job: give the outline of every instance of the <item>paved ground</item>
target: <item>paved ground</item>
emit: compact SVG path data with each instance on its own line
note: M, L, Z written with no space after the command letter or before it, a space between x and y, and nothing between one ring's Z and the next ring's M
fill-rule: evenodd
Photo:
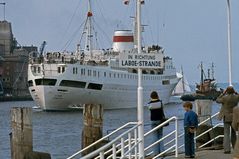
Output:
M222 150L206 150L202 151L196 152L196 157L194 158L199 159L232 159L233 157L232 153L230 154L224 154L224 151ZM182 154L176 159L184 159L184 154ZM168 159L175 159L175 157L173 156L169 157L166 158Z

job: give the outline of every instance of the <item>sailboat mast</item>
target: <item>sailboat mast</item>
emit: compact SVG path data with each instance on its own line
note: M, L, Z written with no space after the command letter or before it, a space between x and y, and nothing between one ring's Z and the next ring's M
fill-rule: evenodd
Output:
M185 85L184 74L183 67L181 66L182 79L183 89L183 95L186 91L185 89Z
M228 25L228 64L229 80L229 85L232 86L232 64L231 60L232 62L231 51L231 17L230 4L230 0L227 0L227 13L228 19L227 17Z
M88 6L87 19L87 23L86 30L87 28L86 33L87 33L86 35L86 39L85 48L88 52L89 51L91 59L93 57L92 52L92 42L93 44L92 39L93 35L92 34L92 15L93 17L91 6L91 0L88 0Z

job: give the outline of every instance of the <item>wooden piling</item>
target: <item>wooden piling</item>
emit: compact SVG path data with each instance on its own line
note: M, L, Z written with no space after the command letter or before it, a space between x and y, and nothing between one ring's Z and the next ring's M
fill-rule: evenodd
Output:
M32 108L20 107L15 107L11 109L11 122L12 132L8 135L10 135L11 155L11 159L51 159L51 155L47 153L39 152L34 152L33 149L33 142L32 123Z
M12 159L24 159L25 154L33 151L33 146L32 141L33 137L32 130L32 112L31 108L22 108L18 107L16 108L12 108L11 111L11 125L12 129L11 138L11 149Z
M83 118L84 124L84 126L82 134L82 149L86 147L101 138L102 138L103 134L103 109L102 105L96 104L86 104L84 107L83 111L83 115L84 119ZM84 155L85 155L99 148L102 144L99 144L87 150L82 153Z

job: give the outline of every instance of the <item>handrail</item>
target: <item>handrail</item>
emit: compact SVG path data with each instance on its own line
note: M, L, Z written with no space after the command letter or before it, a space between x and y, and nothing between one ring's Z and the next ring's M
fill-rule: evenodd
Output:
M175 122L175 130L163 137L157 141L156 141L144 149L145 151L159 143L170 136L174 134L175 134L175 144L168 149L162 152L155 157L153 158L156 158L164 154L169 151L173 148L175 148L175 157L178 157L178 118L175 116L174 116L170 118L164 122L159 125L148 132L144 134L144 137L148 136L148 135L162 127L168 123L174 120Z
M219 138L223 138L225 136L223 135L219 135L217 136L204 144L198 147L201 148L214 141Z
M162 127L171 121L174 120L175 120L176 122L177 118L178 117L174 116L170 118L156 127L148 132L144 134L144 137L148 136L149 134L158 129Z
M84 156L81 156L81 159L86 159L90 158L95 157L99 159L103 159L106 154L107 158L111 158L116 159L116 154L118 153L122 154L120 158L128 157L131 158L131 156L137 158L138 154L138 150L137 148L139 143L141 142L138 137L138 128L141 124L137 122L129 122L105 136L104 137L88 146L69 157L66 159L72 159L86 150L93 146L94 146L102 141L111 137L117 133L118 136L111 141L105 145L94 151ZM176 142L171 146L159 154L155 155L153 159L155 159L168 152L175 152L175 157L178 157L178 153L179 149L180 148L185 144L183 144L179 146L178 143L179 138L181 138L184 134L185 133L180 133L182 134L178 135L178 121L179 119L175 116L171 117L171 118L160 124L156 127L149 131L144 134L144 137L146 137L152 133L152 132L156 131L164 126L168 123L174 121L175 123L175 129L165 136L149 145L149 146L145 147L144 151L146 151L155 146L164 140L168 138L173 135L175 135L174 139L171 140L163 146L167 146L173 142ZM194 138L195 140L207 133L211 131L215 128L222 125L222 123L218 123L204 132ZM205 123L210 120L212 124L212 118L214 118L220 113L218 112L217 112L205 120L200 123L199 122L199 126ZM202 145L198 148L201 148L219 138L223 137L223 135L220 135ZM124 129L128 129L122 133L118 134ZM129 126L132 125L134 126Z
M210 117L205 120L199 123L199 126L205 123L213 118L219 114L221 112L218 112L213 115L212 116L208 115Z
M138 123L136 122L130 122L126 124L117 129L109 134L100 139L88 146L80 150L74 154L67 158L67 159L71 159L75 157L84 151L95 145L108 138L119 131L126 127L130 125L138 125Z
M96 150L93 152L82 157L80 158L82 159L86 159L91 158L95 156L101 152L102 152L108 148L114 143L118 140L122 138L122 137L130 132L135 129L139 127L141 125L139 124L137 125L136 125L130 129L126 131L120 135L116 138L112 140L112 141ZM141 142L140 140L139 142Z
M219 123L217 124L211 128L209 129L197 136L194 138L196 139L200 137L209 132L215 128L219 126L220 126L224 125L221 123Z
M208 118L203 121L199 123L199 126L205 123L210 120L211 120L219 114L219 112L216 113L211 116L209 115L199 116L202 117L208 116ZM165 147L166 146L170 144L175 141L175 138L169 141L170 142L165 143ZM177 138L179 139L180 138L184 136L184 132L182 132ZM210 131L214 129L216 127L222 125L221 123L220 124L216 124L218 125L213 127L214 128L210 128ZM196 139L202 136L208 132L204 133L201 135L200 133L200 136L196 136L195 139ZM184 145L185 144L182 144L178 146L178 149L182 148Z

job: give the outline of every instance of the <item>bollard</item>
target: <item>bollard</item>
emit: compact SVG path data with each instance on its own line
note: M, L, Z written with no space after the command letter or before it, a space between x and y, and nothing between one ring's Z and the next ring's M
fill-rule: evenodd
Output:
M24 155L29 152L32 152L33 150L32 139L33 139L32 128L32 112L31 108L22 108L18 107L16 108L12 108L11 111L11 122L12 132L10 138L11 136L11 151L12 159L24 159Z
M96 141L100 139L103 135L102 130L103 132L103 108L101 105L95 104L87 104L84 106L83 113L83 117L84 117L83 121L84 123L84 127L82 133L82 149L86 147ZM97 149L102 145L100 144L97 145L92 147L93 148L88 149L81 154L84 155L85 155L90 153Z
M199 122L201 122L205 120L211 116L212 114L212 107L213 101L211 100L205 99L201 100L203 99L199 99L195 100L196 113L198 114L199 118ZM203 124L206 125L211 126L211 122L210 120L205 123ZM203 117L200 117L201 116Z

